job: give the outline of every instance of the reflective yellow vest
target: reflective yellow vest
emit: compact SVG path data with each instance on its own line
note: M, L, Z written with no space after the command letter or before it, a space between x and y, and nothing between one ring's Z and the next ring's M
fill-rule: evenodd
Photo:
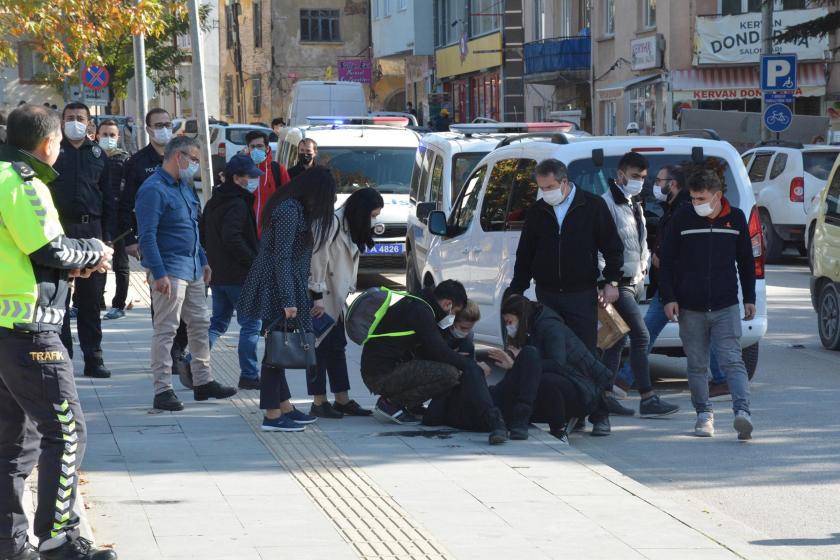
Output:
M38 293L38 288L29 255L64 233L48 187L24 164L15 164L0 161L0 327L12 328L17 323L29 323L33 321Z

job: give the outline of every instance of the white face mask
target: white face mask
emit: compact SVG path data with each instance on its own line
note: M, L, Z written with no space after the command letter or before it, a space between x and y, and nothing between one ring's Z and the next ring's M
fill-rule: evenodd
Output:
M714 212L714 208L710 201L709 203L705 203L698 205L694 205L693 207L695 211L699 216L704 217L708 217Z
M627 183L622 188L623 192L630 197L635 196L641 193L643 188L644 180L631 179L627 179Z
M440 321L438 323L439 328L444 329L448 329L453 325L455 320L455 316L450 314L445 317Z
M191 160L189 160L189 165L185 168L179 168L179 174L181 180L188 181L192 179L199 170L199 163Z
M248 192L253 194L259 187L260 182L260 178L258 177L249 179L247 184L245 188Z
M563 203L567 195L563 192L562 188L557 188L547 191L542 189L542 197L544 201L548 204L552 206L557 206Z
M65 135L69 140L76 141L84 139L87 133L87 126L85 123L78 121L68 121L64 123L64 131Z
M172 136L172 130L168 128L163 128L159 129L153 129L152 140L157 144L162 146L167 144L171 140Z
M507 324L505 327L506 332L508 337L513 338L517 335L518 331L518 324Z
M113 150L117 148L118 142L116 138L110 137L101 137L98 142L101 148L107 152Z
M450 331L453 337L459 339L464 339L468 337L470 333L468 332L470 331L464 331L457 328L453 327Z
M372 217L371 220L370 227L372 228L376 226L377 224L381 223L378 217Z
M665 202L668 200L670 191L666 192L664 187L654 186L653 191L654 196L658 201Z

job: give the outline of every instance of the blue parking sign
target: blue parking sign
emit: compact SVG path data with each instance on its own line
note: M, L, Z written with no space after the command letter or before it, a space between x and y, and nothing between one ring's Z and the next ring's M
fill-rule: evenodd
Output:
M791 91L797 89L797 56L794 54L781 54L777 55L762 55L761 60L760 85L760 89L766 91Z

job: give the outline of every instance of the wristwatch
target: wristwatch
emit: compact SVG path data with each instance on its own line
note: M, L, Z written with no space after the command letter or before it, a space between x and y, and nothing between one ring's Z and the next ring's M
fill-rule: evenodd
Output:
M610 285L617 288L619 285L620 284L616 281L610 281L609 284Z

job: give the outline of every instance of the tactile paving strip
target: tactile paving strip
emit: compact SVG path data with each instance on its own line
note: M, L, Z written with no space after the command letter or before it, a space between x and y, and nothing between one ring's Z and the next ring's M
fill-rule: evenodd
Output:
M352 463L316 425L309 425L305 432L291 434L261 432L260 427L263 416L256 398L248 398L247 393L240 392L231 400L259 438L281 464L296 480L362 559L409 559L441 560L453 557L385 492L380 489L363 471ZM212 353L212 369L215 378L224 384L236 386L239 376L239 367L235 341L229 345L223 336L216 344ZM147 304L150 298L144 272L133 271L131 275L131 287Z

